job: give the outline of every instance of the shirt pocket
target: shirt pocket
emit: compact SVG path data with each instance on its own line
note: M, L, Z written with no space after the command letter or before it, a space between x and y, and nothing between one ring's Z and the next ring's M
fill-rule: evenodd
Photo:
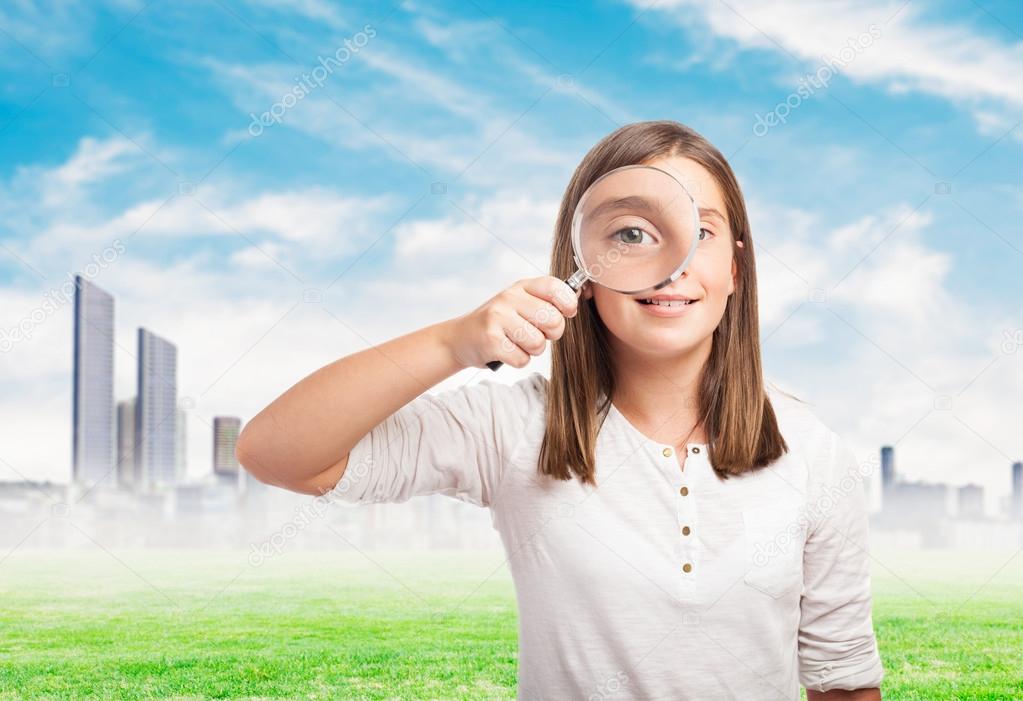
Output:
M746 542L745 559L746 572L743 579L746 584L775 599L801 592L803 581L802 561L804 534L798 510L782 503L745 509L742 513L744 532Z

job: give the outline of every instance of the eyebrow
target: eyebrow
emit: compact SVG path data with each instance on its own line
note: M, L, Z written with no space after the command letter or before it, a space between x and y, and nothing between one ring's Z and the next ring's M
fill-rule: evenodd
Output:
M705 208L700 206L699 211L700 217L715 217L720 220L723 224L727 224L726 218L716 209L712 207Z
M596 217L609 211L620 209L637 209L650 212L658 209L645 198L641 196L632 195L603 202L590 212L589 216ZM712 207L699 207L699 214L701 218L706 217L716 218L723 224L727 225L727 219L720 211Z
M637 209L649 212L655 211L657 208L645 198L641 196L631 195L603 202L590 212L588 216L596 217L609 211L620 209Z

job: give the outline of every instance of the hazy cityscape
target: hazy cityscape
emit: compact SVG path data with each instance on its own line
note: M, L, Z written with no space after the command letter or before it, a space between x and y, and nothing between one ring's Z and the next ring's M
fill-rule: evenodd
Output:
M178 399L177 349L173 342L145 328L137 328L135 356L135 396L119 399L114 398L115 301L113 296L78 274L75 279L72 363L72 451L69 483L30 480L0 482L0 516L4 523L0 546L38 548L86 545L108 547L241 547L251 550L250 558L264 558L284 548L500 548L486 510L443 496L418 497L406 504L352 505L292 493L261 484L240 467L233 452L243 421L238 416L215 416L206 435L187 436L187 403ZM911 547L999 547L1023 545L1023 461L1004 465L1011 492L994 515L986 513L983 487L973 484L958 486L901 479L893 446L881 446L879 473L862 481L872 507L872 536L891 545ZM212 470L200 479L189 478L185 455L189 439L208 443Z

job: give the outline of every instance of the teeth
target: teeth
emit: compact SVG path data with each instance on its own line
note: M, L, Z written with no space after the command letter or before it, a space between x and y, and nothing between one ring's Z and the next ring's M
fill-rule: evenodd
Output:
M692 301L678 300L659 300L645 299L642 303L658 305L659 306L676 307L688 305Z

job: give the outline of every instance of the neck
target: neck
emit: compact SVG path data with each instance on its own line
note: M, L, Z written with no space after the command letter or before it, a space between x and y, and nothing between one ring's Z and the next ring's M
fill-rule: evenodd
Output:
M619 411L650 437L677 446L684 442L706 443L707 439L702 424L694 427L699 413L699 385L712 345L712 337L708 337L704 342L684 353L666 357L652 357L639 353L612 340L615 363L615 389L612 400Z

